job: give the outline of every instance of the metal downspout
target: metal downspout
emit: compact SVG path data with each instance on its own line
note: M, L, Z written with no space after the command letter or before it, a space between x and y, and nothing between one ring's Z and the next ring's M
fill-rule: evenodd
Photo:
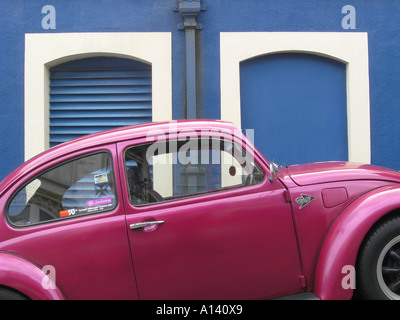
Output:
M197 93L196 86L197 88L196 77L196 30L202 30L202 24L197 23L196 19L200 11L204 11L205 7L201 5L201 0L179 0L178 5L174 10L179 12L184 19L183 24L178 24L178 29L185 30L185 42L186 64L186 115L187 119L197 119L197 101L196 97Z

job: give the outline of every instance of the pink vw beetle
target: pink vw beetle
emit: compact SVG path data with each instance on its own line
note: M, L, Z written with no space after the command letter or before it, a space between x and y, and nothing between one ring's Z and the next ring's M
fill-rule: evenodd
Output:
M400 174L394 171L369 165L341 162L331 162L283 167L268 163L245 136L230 123L201 120L145 124L113 130L81 138L55 147L26 162L3 180L0 187L0 299L204 299L350 299L355 295L371 299L400 299Z

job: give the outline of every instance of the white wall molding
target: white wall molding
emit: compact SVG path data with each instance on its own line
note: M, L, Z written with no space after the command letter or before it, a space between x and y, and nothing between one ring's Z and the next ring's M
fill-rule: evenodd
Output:
M348 152L350 161L370 163L371 159L370 124L369 72L368 45L368 33L357 33L345 32L341 33L329 32L236 32L234 33L220 33L221 109L221 119L233 122L236 126L241 127L240 110L241 106L240 97L240 62L249 59L262 55L289 52L308 53L327 57L338 60L346 64L347 88Z
M49 147L49 68L68 61L84 58L99 56L111 56L134 59L152 64L152 99L153 121L167 121L172 120L172 78L171 33L65 33L25 34L25 160L26 160L45 150Z

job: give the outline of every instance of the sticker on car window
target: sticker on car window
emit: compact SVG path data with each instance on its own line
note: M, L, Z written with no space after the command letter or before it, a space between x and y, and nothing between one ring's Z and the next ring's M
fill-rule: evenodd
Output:
M107 197L107 198L96 199L94 200L90 200L86 202L88 208L89 207L100 206L104 206L107 205L112 204L112 199L111 197Z
M94 175L94 182L95 184L99 184L108 183L108 178L107 173L104 173L100 174Z
M70 209L68 210L60 211L60 217L65 217L73 215L75 215L75 214L77 210L75 209Z

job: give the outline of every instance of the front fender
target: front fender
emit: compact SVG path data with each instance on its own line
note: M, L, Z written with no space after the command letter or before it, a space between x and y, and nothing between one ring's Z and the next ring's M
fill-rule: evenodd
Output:
M368 232L378 220L388 213L392 211L400 208L400 185L392 185L376 189L367 193L350 203L339 215L332 224L327 233L321 246L317 262L314 283L314 292L320 299L329 300L340 300L351 299L354 291L346 285L342 285L344 278L349 275L348 271L342 271L345 266L355 267L358 252L363 240Z
M0 286L5 286L16 290L22 293L31 299L36 300L63 300L64 298L59 289L56 287L47 285L48 288L41 283L50 283L50 278L37 266L21 257L8 253L0 252ZM46 282L42 282L45 278Z

